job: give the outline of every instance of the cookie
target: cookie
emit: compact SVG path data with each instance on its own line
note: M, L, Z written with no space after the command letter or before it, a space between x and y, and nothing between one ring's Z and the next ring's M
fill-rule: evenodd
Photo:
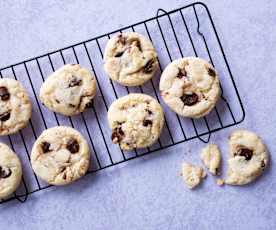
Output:
M5 135L12 134L23 128L27 125L29 120L31 116L32 108L31 102L27 93L19 81L13 79L7 78L2 78L0 81L0 136Z
M104 68L109 77L113 80L123 85L128 86L136 86L141 85L153 77L158 67L157 54L152 44L148 39L141 35L137 33L133 32L127 32L125 33L119 34L111 38L108 42L105 49L104 56Z
M182 116L193 118L199 118L208 114L214 107L220 96L220 91L219 78L213 66L206 61L202 59L194 57L186 57L174 61L166 67L161 76L159 88L164 101L173 111Z
M21 163L18 157L17 156L6 144L0 143L0 199L6 198L8 196L14 192L15 192L21 181L22 175L22 170Z
M96 93L96 81L94 76L86 69L77 64L67 64L60 68L50 75L42 85L40 91L40 99L45 106L49 109L53 111L67 116L76 115L82 112L87 108L92 106L92 100Z
M163 111L160 105L153 97L143 94L130 94L120 98L113 102L108 111L108 119L109 125L112 130L112 135L111 137L113 142L120 145L121 149L126 150L131 150L135 148L142 148L147 147L151 145L159 138L162 128L164 124L164 116Z
M35 142L32 149L31 157L31 161L32 167L35 173L43 180L50 184L57 185L63 185L68 184L78 179L84 175L87 171L89 167L89 162L90 158L89 147L86 141L82 135L77 131L71 127L61 126L57 126L44 131Z
M213 144L210 144L203 148L201 152L200 157L205 166L207 167L211 174L216 175L220 174L219 173L219 170L221 158L221 154L219 149L217 145Z
M259 176L261 175L267 166L269 159L267 150L261 139L255 133L245 130L240 130L233 132L230 136L229 140L230 150L230 155L228 161L228 165L227 176L225 182L226 184L237 185L242 185L247 184L255 180Z
M201 183L202 179L206 177L206 173L204 172L203 168L184 162L182 165L182 170L181 174L183 178L184 182L187 186L188 188L192 189L196 187Z

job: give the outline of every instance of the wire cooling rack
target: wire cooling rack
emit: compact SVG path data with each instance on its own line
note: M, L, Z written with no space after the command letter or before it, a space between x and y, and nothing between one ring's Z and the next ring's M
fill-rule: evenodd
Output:
M0 201L1 203L16 199L21 202L25 202L29 194L51 187L38 178L33 172L29 161L32 145L43 130L56 125L66 125L78 129L88 140L92 155L92 163L88 173L95 172L136 158L195 138L207 143L212 133L237 124L243 121L245 113L241 100L222 46L209 11L205 4L199 2L168 12L160 8L155 17L131 25L97 37L36 57L0 69L0 77L10 77L21 81L28 91L33 103L33 115L27 127L14 135L2 137L0 141L7 143L20 157L23 165L23 178L21 186L10 198ZM214 110L207 116L201 119L185 119L172 112L163 102L160 97L158 88L159 76L166 65L173 60L185 56L199 56L208 60L214 65L220 74L222 96ZM149 148L141 149L126 153L112 143L110 136L111 132L108 126L106 118L108 108L115 99L132 92L140 92L148 94L156 98L163 106L166 118L165 125L161 136L157 143ZM159 57L159 73L151 81L140 87L123 87L109 80L103 71L103 51L106 43L111 36L125 31L136 31L146 36L153 42ZM65 117L47 110L38 99L39 88L47 76L65 63L79 63L93 72L97 80L98 91L92 108L77 116Z

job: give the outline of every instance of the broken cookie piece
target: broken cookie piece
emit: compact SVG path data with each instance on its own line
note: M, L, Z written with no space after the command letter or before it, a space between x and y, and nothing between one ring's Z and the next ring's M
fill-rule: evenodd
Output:
M219 170L221 158L221 154L219 149L217 145L213 144L209 144L204 148L202 149L200 157L202 161L204 164L213 175L217 175L219 174Z
M202 167L196 166L193 165L185 162L182 165L182 172L181 174L185 183L188 187L188 188L192 189L199 185L201 183L202 179L206 177L206 173L204 171Z

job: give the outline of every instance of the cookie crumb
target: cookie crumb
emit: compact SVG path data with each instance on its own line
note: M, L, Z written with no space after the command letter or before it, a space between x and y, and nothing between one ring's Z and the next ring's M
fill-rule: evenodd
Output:
M220 178L216 180L216 184L219 186L223 186L224 184L224 180Z
M192 189L196 187L201 183L202 179L206 177L206 173L204 171L202 167L196 166L193 165L185 162L182 165L182 173L181 173L185 184L186 184L189 189Z
M219 149L217 145L213 144L210 144L208 145L202 149L200 156L201 159L205 166L207 167L211 174L215 175L219 175L219 171L221 158L221 154Z

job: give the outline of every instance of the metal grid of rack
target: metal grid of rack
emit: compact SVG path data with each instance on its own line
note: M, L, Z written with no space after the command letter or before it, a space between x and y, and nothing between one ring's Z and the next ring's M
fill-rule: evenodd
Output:
M97 37L36 57L0 69L0 77L10 77L21 81L28 91L33 102L33 115L27 127L16 134L1 138L2 142L7 143L20 157L23 164L23 173L22 184L13 196L0 202L3 203L15 199L24 202L30 194L50 187L38 178L33 172L29 161L32 144L43 130L56 125L66 125L78 129L88 140L92 155L92 163L88 173L95 172L136 158L195 138L207 143L212 133L237 124L243 121L245 114L243 106L228 63L209 11L205 4L198 2L169 12L159 9L155 17L137 23ZM185 119L170 111L167 106L163 104L158 91L159 76L166 65L174 59L184 56L199 56L208 60L214 65L220 74L222 95L220 100L211 114L201 119ZM109 106L115 99L132 92L140 92L148 94L156 98L163 106L166 118L164 129L161 136L156 144L150 147L129 152L122 151L117 145L113 145L110 138L110 131L107 124L106 115ZM127 31L136 31L146 36L152 41L159 55L159 72L155 77L144 85L139 87L123 87L109 80L103 71L103 50L108 39L113 35ZM92 71L96 77L98 90L97 95L94 100L92 108L77 116L65 117L47 110L41 103L38 98L39 89L42 83L49 74L66 63L78 63Z

